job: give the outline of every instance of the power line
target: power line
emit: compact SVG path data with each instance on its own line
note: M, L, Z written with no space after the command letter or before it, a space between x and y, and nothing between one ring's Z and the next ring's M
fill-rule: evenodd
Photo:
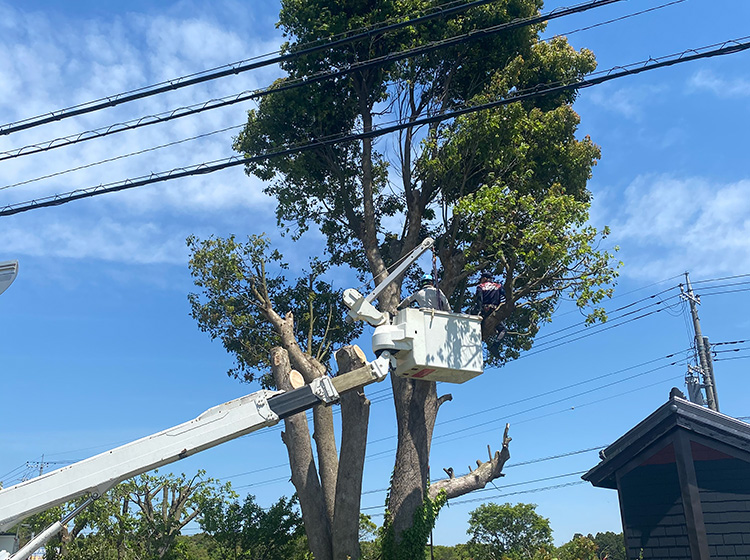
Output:
M51 141L28 146L18 149L4 152L0 152L0 161L23 155L27 155L88 140L101 137L100 131L104 131L108 134L124 131L156 123L149 121L126 128L123 128L127 123L93 130ZM240 124L185 139L164 144L115 157L102 160L88 164L7 185L0 188L0 190L8 189L51 178L114 161L173 146L185 142L202 138L237 128L241 128L245 125ZM544 40L548 41L560 36L568 36L578 32L609 24L670 6L686 0L674 0L674 1L651 8L574 30L559 34ZM184 111L188 108L181 108L164 114L169 115L179 112L174 118L190 115ZM156 115L127 122L138 123L145 120L158 118ZM615 295L612 299L630 294L629 293ZM655 285L668 281L672 278L651 284ZM218 105L212 104L210 108L218 108ZM45 143L48 147L43 147ZM676 275L675 278L681 275Z
M715 346L729 345L733 345L740 344L748 342L748 340L736 340L738 341L734 341L712 342L711 345L712 347Z
M594 451L598 451L607 447L608 445L604 445L596 446L544 457L532 459L522 462L505 465L504 469L530 465L573 456ZM363 491L362 495L377 493L387 491L389 488L381 488L383 489L378 489ZM541 480L547 480L551 478L556 478L560 476L569 476L572 474L583 474L581 473L571 473L566 475L560 475L553 477L549 477ZM515 484L507 486L513 486L540 481L538 480Z
M738 293L750 291L750 288L746 288L744 289L726 290L708 293L702 292L701 296L707 297L710 296L728 294L734 293Z
M551 416L594 405L599 404L604 401L622 397L622 396L660 385L661 385L667 381L683 379L682 375L678 375L656 381L647 385L642 385L633 389L626 391L597 400L581 404L568 408L515 422L515 425L521 424L534 421ZM671 365L686 365L679 362Z
M736 275L721 277L699 280L693 282L694 285L711 282L727 280L741 278L745 278L750 277L750 272L745 274Z
M12 150L0 153L0 161L38 153L156 124L162 123L273 94L311 85L323 81L342 77L358 71L399 61L472 41L480 40L499 33L545 21L581 12L622 0L596 0L570 8L560 9L553 13L527 18L521 18L505 23L472 31L446 39L430 42L425 45L402 51L390 53L373 59L351 64L344 68L333 71L325 70L295 79L285 80L267 88L243 92L234 95L131 120Z
M509 419L560 403L620 384L681 363L678 361L663 365L620 379L571 395L552 401L509 414L504 415L501 419L499 417L497 420L507 421ZM468 427L437 435L433 437L433 441L446 437L473 430L480 426L470 426Z
M0 210L0 216L6 216L39 208L55 206L76 200L185 177L211 173L232 167L276 157L301 153L339 143L378 137L407 128L430 124L542 96L589 87L620 78L700 59L737 53L750 49L750 42L740 42L750 37L723 42L718 48L714 45L686 51L666 57L655 58L622 67L617 71L613 68L603 75L566 84L555 85L541 84L496 101L461 108L386 127L375 127L371 130L349 135L315 141L247 158L233 156L229 158L171 170L127 180L40 198L35 200L3 206Z
M244 127L244 125L235 125L232 126L183 139L125 154L72 168L31 179L7 185L0 187L0 191L55 177L107 163L153 151L191 141L205 138L212 135L217 134Z
M524 494L535 493L557 489L584 484L587 482L582 480L567 483L549 486L526 490L512 492L499 494L493 497L496 498L505 497ZM482 497L456 501L455 500L449 501L449 505L459 505L469 503L473 503L479 501L483 501L489 499L486 497ZM364 511L366 510L383 509L385 506L371 506L360 509ZM375 513L370 515L384 515Z
M608 317L612 314L622 311L644 301L655 298L662 294L679 287L675 285L654 294L645 297L615 309L611 310L604 310ZM566 327L541 335L535 336L535 341L546 338L579 326L586 325L585 321L581 322L575 323Z
M661 312L662 308L640 316L621 321L626 318L666 302L670 299L679 296L675 295L658 301L613 318L609 319L605 322L591 326L587 326L585 322L572 325L570 328L575 328L584 324L584 328L536 345L537 352L530 352L533 354L542 351L539 347L544 347L550 345L550 349L556 347L555 343L569 339L574 340L578 340L596 334L601 331L607 330L607 326L613 328L644 317L654 313ZM570 338L580 333L588 333L582 337ZM546 336L552 336L553 332ZM617 321L621 323L613 324ZM561 332L567 329L561 329ZM539 338L535 338L535 341Z
M735 360L750 359L750 356L736 356L732 357L728 357L724 358L720 357L714 358L713 361L728 361Z
M550 406L606 388L665 368L680 364L680 360L635 375L569 396L547 403L535 406L527 409L503 416L500 420L504 422L511 418ZM477 425L473 425L444 434L437 435L432 438L433 446L442 443L446 443L453 440L436 441L449 436L476 430L482 426ZM395 448L367 455L368 458L372 458L386 456L394 452ZM589 403L578 405L578 408L601 402L610 398L618 397L625 393L618 393L620 394L608 397ZM515 424L523 423L537 419L542 417L560 413L570 409L567 409L542 416L515 422ZM649 385L639 387L629 392L633 392L663 383L665 381L661 380L657 382ZM483 431L492 431L495 428L488 428Z
M301 57L366 39L371 39L374 34L382 34L438 18L457 14L472 8L490 3L496 0L477 0L469 3L452 3L452 7L437 7L433 13L380 27L376 24L363 32L351 35L347 33L334 36L341 38L319 44L312 42L300 45L292 52L264 60L257 60L275 53L270 53L241 61L136 89L32 117L0 126L0 135L7 134L115 106L132 101L179 89L211 80L245 72L267 66L287 62ZM609 0L609 3L621 0Z
M505 417L502 420L549 406L599 390L658 370L680 363L674 362L669 364L611 383L548 403L518 412ZM513 468L519 466L557 459L604 448L607 445L602 445L545 457L508 465L504 468ZM435 441L441 438L479 428L479 424L467 428L433 437L433 446L451 441ZM253 470L232 476L239 476L251 474L288 466L286 463L276 465ZM367 454L366 459L372 459L389 455L395 451L395 448L380 452ZM552 412L552 413L514 423L518 424L563 412L570 410L566 408L565 410ZM625 394L654 386L663 383L663 379L655 383L644 386L640 386L632 391L620 394ZM606 398L576 406L578 408L596 404L613 397ZM367 442L368 444L393 439L393 435L389 437ZM273 481L287 480L289 477L281 477ZM465 415L469 417L474 415Z
M585 484L587 482L582 480L567 483L549 486L526 490L499 494L493 497L496 498L505 497L524 494L535 493L563 488ZM475 498L449 502L453 505L457 505L469 503L475 503L479 501L483 501L489 499L486 497L481 498Z
M545 343L545 345L537 350L525 353L517 358L529 357L567 344L576 341L607 331L658 313L662 311L662 309L658 309L645 313L618 323L604 323L601 327L582 335L568 340L566 337Z
M672 358L686 350L674 353L611 372L564 386L556 388L534 395L483 410L464 415L447 420L438 423L437 426L443 425L504 408L553 394L573 388L628 371L666 359Z

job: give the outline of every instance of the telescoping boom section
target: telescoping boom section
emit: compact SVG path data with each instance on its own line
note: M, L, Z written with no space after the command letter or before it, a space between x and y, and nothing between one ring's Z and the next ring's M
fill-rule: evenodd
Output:
M88 494L97 497L118 483L137 475L171 463L238 437L275 424L282 419L320 404L328 405L337 402L341 393L384 379L388 372L389 356L382 356L365 366L332 378L322 376L310 384L287 392L262 390L211 408L196 418L179 425L13 486L0 490L0 531L6 530L29 516Z

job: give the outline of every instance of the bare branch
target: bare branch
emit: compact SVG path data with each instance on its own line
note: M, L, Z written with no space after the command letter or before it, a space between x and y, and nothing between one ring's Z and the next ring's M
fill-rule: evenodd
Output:
M452 401L452 394L449 393L438 398L437 401L437 405L438 409L442 404L449 401Z
M490 450L490 460L486 462L477 460L477 468L473 471L469 466L469 473L458 478L449 475L449 478L432 483L429 488L429 498L434 499L444 490L449 499L463 495L478 489L484 488L488 483L505 475L501 472L505 464L510 457L509 446L511 439L508 434L510 424L506 424L503 439L502 449L493 455Z

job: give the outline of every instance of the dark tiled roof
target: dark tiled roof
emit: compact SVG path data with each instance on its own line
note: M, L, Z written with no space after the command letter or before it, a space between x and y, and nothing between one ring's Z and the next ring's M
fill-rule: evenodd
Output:
M631 459L654 443L678 429L683 429L723 443L746 453L750 453L750 424L711 410L675 396L600 453L602 461L581 477L598 487L616 488L615 473Z

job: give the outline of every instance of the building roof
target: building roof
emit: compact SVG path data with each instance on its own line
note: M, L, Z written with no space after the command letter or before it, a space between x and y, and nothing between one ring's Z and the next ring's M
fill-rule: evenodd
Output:
M679 429L685 430L725 444L744 454L750 454L750 424L690 402L678 396L672 396L667 402L600 453L601 462L581 477L585 480L590 481L594 486L617 489L615 473L626 465L630 460L653 444Z

